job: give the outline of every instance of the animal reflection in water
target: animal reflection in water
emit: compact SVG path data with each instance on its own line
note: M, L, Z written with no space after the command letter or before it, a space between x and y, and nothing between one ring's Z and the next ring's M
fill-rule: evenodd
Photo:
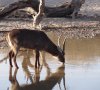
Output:
M60 85L62 79L63 81L64 89L66 90L65 81L65 73L64 69L65 71L65 67L66 66L62 65L59 67L58 67L56 72L55 73L51 73L51 71L48 64L47 64L45 61L44 66L46 69L47 77L46 75L45 80L41 80L40 82L40 77L41 71L43 68L43 67L40 69L41 68L37 69L34 68L33 70L36 72L34 72L34 76L30 74L30 72L28 68L29 67L33 68L32 64L31 64L30 60L27 59L23 60L22 65L23 70L25 74L26 75L28 80L30 80L31 83L29 84L26 83L25 85L20 85L19 82L16 77L17 75L18 69L15 69L13 76L12 73L12 68L10 68L9 73L9 80L11 84L11 87L10 85L9 90L52 90L55 85L58 84L60 89L61 89Z

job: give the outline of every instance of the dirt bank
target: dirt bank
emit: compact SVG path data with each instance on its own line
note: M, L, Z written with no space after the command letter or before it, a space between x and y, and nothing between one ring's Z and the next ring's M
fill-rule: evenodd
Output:
M44 18L41 23L42 30L47 32L48 31L53 31L54 33L63 34L68 38L92 38L96 36L98 34L100 34L100 17L88 17L84 16L84 17L77 19L74 20L65 18ZM33 25L33 21L32 19L28 19L27 17L27 19L23 18L24 19L16 18L18 19L14 18L10 19L12 18L8 19L5 19L0 21L0 31L9 31L16 28L22 28L33 29L32 23ZM0 47L4 47L7 46L6 42L5 41L5 34L1 32L0 33Z

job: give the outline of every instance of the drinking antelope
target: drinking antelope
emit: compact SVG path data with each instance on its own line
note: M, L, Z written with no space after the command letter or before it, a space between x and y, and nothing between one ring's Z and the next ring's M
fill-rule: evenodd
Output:
M65 45L65 39L63 45L63 49L62 49L58 46L53 43L43 31L34 30L24 29L14 29L10 32L9 32L6 38L11 50L10 49L9 56L9 62L11 67L13 66L12 63L12 58L14 59L14 63L17 69L18 67L18 66L16 62L16 57L20 48L24 48L33 49L35 50L36 56L35 66L37 69L37 66L40 66L39 57L40 56L39 51L45 51L53 55L53 56L57 56L59 60L60 61L64 63L65 61L64 53Z

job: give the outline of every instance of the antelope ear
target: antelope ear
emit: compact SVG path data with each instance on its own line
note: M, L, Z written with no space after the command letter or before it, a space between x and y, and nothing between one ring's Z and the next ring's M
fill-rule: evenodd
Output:
M62 33L59 37L58 35L58 45L60 48L60 39L62 35Z
M63 44L63 51L65 54L65 47L66 39L65 37Z

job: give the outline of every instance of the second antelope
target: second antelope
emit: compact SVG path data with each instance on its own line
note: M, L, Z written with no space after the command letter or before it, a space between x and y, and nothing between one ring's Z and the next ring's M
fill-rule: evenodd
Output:
M59 61L61 61L63 64L65 61L64 53L65 45L65 39L63 45L63 49L60 48L60 46L55 45L48 37L43 31L34 30L24 29L13 29L13 30L9 32L6 38L11 50L10 49L9 56L9 62L11 67L13 66L12 64L12 60L13 58L14 62L15 65L17 69L18 67L18 66L16 62L16 57L20 48L23 48L34 49L36 54L35 58L36 58L35 65L36 69L39 65L40 67L39 56L40 56L39 51L45 51L53 55L54 56L58 57Z

